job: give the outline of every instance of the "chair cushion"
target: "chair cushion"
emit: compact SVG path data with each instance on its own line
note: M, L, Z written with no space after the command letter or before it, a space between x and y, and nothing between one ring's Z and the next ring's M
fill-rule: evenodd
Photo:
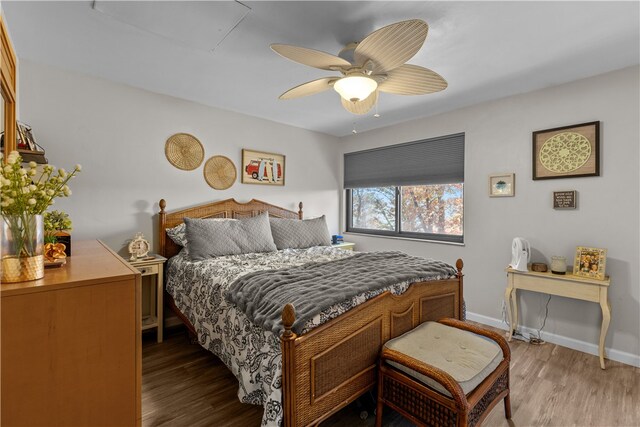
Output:
M476 388L481 382L495 370L503 358L502 350L498 344L489 338L467 331L434 322L425 322L414 329L402 335L387 342L384 347L397 351L440 369L452 376L459 384L466 395ZM450 393L438 382L407 367L395 362L387 361L388 364L441 393L447 396L452 397Z

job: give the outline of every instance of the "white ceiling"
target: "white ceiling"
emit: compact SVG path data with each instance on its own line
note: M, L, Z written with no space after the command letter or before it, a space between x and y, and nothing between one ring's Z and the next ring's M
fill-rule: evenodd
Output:
M640 2L434 2L430 1L312 2L146 2L109 3L104 1L92 2L20 2L3 0L2 7L18 57L65 68L169 95L337 136L349 135L354 125L360 132L412 119L432 115L488 100L547 87L640 63ZM441 93L413 97L381 94L379 102L380 117L351 115L341 107L338 94L332 91L294 100L277 100L281 93L298 84L335 73L315 69L291 62L273 53L268 47L273 42L300 45L336 54L347 43L361 39L373 30L392 23L411 18L424 19L430 27L426 43L410 63L433 69L447 79L449 87Z

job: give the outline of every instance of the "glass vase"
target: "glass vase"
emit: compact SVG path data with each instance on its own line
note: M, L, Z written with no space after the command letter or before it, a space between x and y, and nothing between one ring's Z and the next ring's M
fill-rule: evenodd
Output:
M0 241L0 249L2 270L0 278L1 283L8 283L35 280L44 277L44 224L42 215L6 215L2 217Z

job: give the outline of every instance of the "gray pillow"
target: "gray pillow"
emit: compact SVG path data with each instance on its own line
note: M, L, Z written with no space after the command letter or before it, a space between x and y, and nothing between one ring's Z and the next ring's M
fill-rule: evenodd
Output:
M187 245L191 260L198 261L217 256L232 255L249 253L272 252L277 250L272 237L267 213L258 216L232 221L212 221L205 219L199 219L185 218L186 227Z
M274 241L278 250L290 248L304 249L314 246L327 246L331 244L331 237L326 222L325 215L318 218L305 220L289 219L270 217L269 220Z
M175 243L180 246L185 247L187 246L186 227L186 223L182 223L174 227L166 229L167 234L171 239ZM237 221L236 219L226 218L207 218L204 220L211 221Z

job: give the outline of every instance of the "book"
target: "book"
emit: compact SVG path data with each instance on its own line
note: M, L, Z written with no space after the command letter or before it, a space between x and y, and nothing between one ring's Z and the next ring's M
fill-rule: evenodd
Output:
M30 150L29 146L24 137L22 134L20 125L18 123L16 131L16 147L19 149L23 149Z
M18 148L25 149L33 151L38 151L35 141L31 132L31 127L23 123L18 121L17 124L17 138L16 142ZM17 140L20 139L20 142Z

